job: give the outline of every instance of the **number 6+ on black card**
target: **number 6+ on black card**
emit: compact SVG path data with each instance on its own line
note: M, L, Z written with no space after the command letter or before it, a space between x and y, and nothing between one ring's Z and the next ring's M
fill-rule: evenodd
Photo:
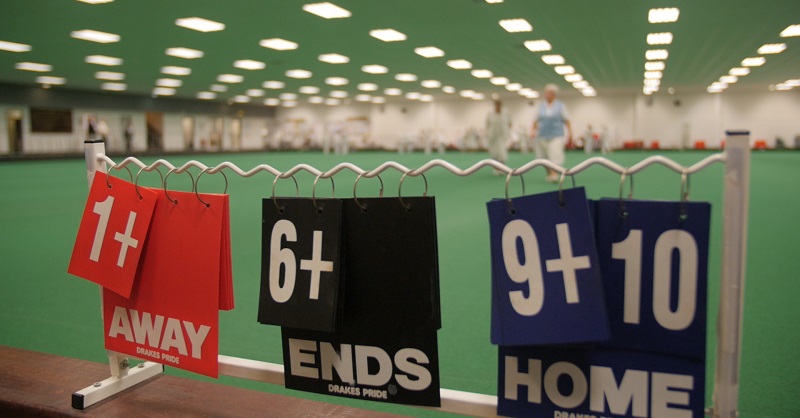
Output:
M335 331L339 315L340 271L342 204L338 199L317 199L315 203L312 199L302 198L263 199L262 212L262 275L258 319L259 323L302 329L330 332Z

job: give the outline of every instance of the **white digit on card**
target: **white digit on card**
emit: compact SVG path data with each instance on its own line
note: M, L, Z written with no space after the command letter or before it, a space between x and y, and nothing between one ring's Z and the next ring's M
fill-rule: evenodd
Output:
M112 207L114 202L114 196L109 196L102 202L96 202L93 208L93 213L97 214L100 217L91 249L89 258L93 261L97 262L100 256L105 235Z
M656 242L655 248L653 302L653 310L656 320L666 329L677 331L685 329L693 322L696 308L697 288L698 249L696 241L690 233L682 230L670 230L663 233ZM671 307L671 297L672 259L674 250L678 250L679 264L677 306L674 312Z
M139 241L131 237L137 215L136 212L130 211L129 217L124 234L117 232L115 235L115 240L121 243L120 253L119 254L117 264L119 267L123 267L126 257L128 248L137 248Z
M694 320L696 314L698 251L696 240L690 233L682 230L668 230L661 234L657 240L654 248L653 281L653 295L652 308L655 319L665 329L679 331L688 328ZM623 241L612 244L612 258L625 261L625 283L623 319L625 323L640 324L643 244L642 230L633 229ZM677 305L675 311L671 309L672 261L676 249L679 261Z
M642 230L631 230L626 238L622 241L612 245L612 259L625 260L624 283L624 297L623 320L625 323L636 324L640 324L641 284L642 235Z
M566 300L568 304L575 304L580 302L577 280L577 270L588 269L591 267L589 256L573 256L571 237L569 233L569 225L565 223L556 224L557 238L560 255L558 259L551 259L546 261L546 267L548 272L561 272L564 283Z
M273 228L271 236L270 251L269 286L272 297L276 302L281 303L288 301L291 297L294 289L296 276L296 261L294 253L288 248L281 248L282 241L285 236L287 242L296 242L297 238L296 228L293 223L287 220L279 220ZM280 283L280 274L281 266L284 266L284 281L282 286Z
M332 272L334 267L334 262L322 260L322 245L323 231L314 231L313 236L312 251L312 255L311 259L302 259L300 265L300 269L308 271L311 273L309 296L310 300L317 300L319 296L320 277L322 272Z
M517 290L509 292L509 296L513 309L522 316L534 316L541 311L544 300L544 288L538 242L535 232L528 222L521 220L513 220L504 227L501 240L504 264L509 278L516 283L528 283L528 294L526 298L523 291ZM520 262L517 246L517 239L521 240L524 262Z

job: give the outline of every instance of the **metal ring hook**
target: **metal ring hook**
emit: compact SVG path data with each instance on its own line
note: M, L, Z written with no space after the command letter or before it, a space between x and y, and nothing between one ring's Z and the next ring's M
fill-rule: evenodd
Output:
M365 172L358 175L354 183L353 194L356 205L360 207L363 211L367 211L367 206L362 204L358 201L357 194L357 187L358 183L363 176L369 172ZM384 184L382 179L380 175L376 175L376 176L380 182L379 197L383 197L384 191Z
M563 169L565 170L562 170L559 182L558 197L559 202L559 206L562 207L564 206L563 193L563 184L565 179L567 175L567 169ZM575 188L576 184L574 175L568 175L571 177L572 183L572 187Z
M109 177L111 174L111 170L116 169L118 170L122 168L125 168L128 172L130 180L132 183L134 181L133 178L132 174L130 170L127 166L123 167L121 167L118 165L112 165L106 172L107 176L106 177L106 182L108 189L112 188L112 187L109 181Z
M136 192L139 199L141 200L143 197L139 191L138 181L139 179L140 174L144 171L146 167L142 167L137 173L134 183ZM157 168L155 168L154 171L158 172L161 178L162 184L162 188L164 185L164 176L162 172Z
M508 174L506 178L505 185L505 196L508 206L508 213L514 215L515 211L512 200L509 196L508 188L509 190L510 181L516 170L511 170ZM519 177L521 181L522 187L522 195L525 196L525 185L524 178L522 174L520 174Z
M403 174L400 180L398 188L398 198L402 206L407 210L411 210L411 205L404 202L402 196L402 186L405 179L411 172L410 171ZM424 192L422 196L425 197L428 195L428 182L426 177L424 173L420 174L424 180L425 188ZM412 177L416 177L416 175L412 175Z
M281 175L277 175L273 181L272 188L272 193L271 197L275 206L281 214L282 212L283 214L283 208L278 205L277 200L275 195L275 191L276 185L278 180L281 179ZM296 197L299 197L299 185L294 175L292 175L291 178L294 182L296 187Z
M163 188L165 193L165 197L172 203L177 205L179 200L174 200L169 196L167 188L168 180L169 175L179 168L174 168L169 170L164 179L163 184ZM194 177L189 170L183 171L188 174L192 181L192 191L196 191L196 185ZM177 173L180 174L182 173Z
M688 217L686 210L686 202L688 202L690 194L690 178L688 173L688 169L684 168L681 174L681 185L680 208L680 220L685 221Z
M634 186L633 180L633 176L628 174L628 168L624 168L620 178L619 193L620 211L620 215L622 218L626 218L628 214L625 208L624 197L624 187L626 178L630 178L630 190L627 199L632 199Z
M210 207L210 204L202 200L199 194L199 181L202 175L212 168L206 168L199 174L195 183L195 192L197 199L207 207ZM229 182L228 184L228 179L224 172L220 170L218 173L222 174L225 181L225 186L222 194L226 194L228 188Z
M324 173L322 173L316 177L313 184L312 189L312 202L314 206L318 213L322 213L322 209L317 206L316 199L316 188L318 181ZM335 183L332 176L328 179L330 179L332 185L332 189L331 198L335 198Z

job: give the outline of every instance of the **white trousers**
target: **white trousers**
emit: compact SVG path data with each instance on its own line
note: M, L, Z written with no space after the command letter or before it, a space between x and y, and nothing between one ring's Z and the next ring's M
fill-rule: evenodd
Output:
M565 160L564 150L565 146L565 137L558 137L548 140L537 138L536 143L536 158L549 160L558 165L563 167Z

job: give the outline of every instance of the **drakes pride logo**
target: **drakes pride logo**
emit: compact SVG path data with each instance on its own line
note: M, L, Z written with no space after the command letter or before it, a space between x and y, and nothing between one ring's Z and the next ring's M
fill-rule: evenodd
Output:
M392 379L404 389L412 391L421 391L429 388L432 382L431 372L424 365L429 364L429 358L422 350L411 348L404 348L399 350L392 356L380 347L361 345L342 344L336 349L332 343L288 338L291 375L301 377L334 382L333 370L345 385L330 383L327 389L329 393L377 399L388 399L390 395L396 395L398 387L390 383ZM386 391L382 388L388 384Z
M554 411L554 418L599 418L609 413L623 416L665 418L692 418L694 413L689 408L694 387L694 376L680 374L651 372L643 370L626 369L618 383L612 368L593 365L589 367L588 376L575 364L565 361L556 362L543 369L542 361L537 359L528 359L528 372L520 372L518 363L520 359L514 356L504 356L505 376L502 395L505 400L518 401L518 386L527 387L527 404L543 404L543 398L564 411ZM560 378L571 382L571 393L563 393L564 389L559 383ZM588 410L599 414L571 412L574 408L585 409L588 397Z
M157 360L161 360L180 365L180 357L165 353L175 349L180 355L187 356L191 350L191 357L201 360L203 344L211 328L205 325L197 327L191 322L157 315L153 317L150 313L144 312L140 313L136 310L116 306L108 333L109 338L117 338L120 334L129 342L148 346L161 352L137 346L137 353Z

